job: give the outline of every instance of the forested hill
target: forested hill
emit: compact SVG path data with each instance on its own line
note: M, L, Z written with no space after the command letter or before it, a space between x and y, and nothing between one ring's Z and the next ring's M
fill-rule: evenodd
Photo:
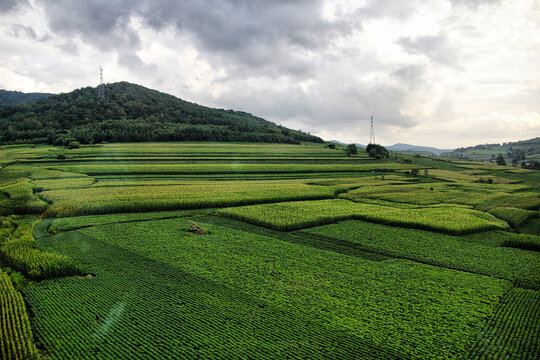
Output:
M14 105L22 103L30 102L34 101L54 95L55 94L43 93L25 93L17 91L9 91L0 89L0 106L7 105Z
M244 112L210 108L185 101L170 95L146 88L142 86L125 82L105 84L105 97L98 97L96 88L88 87L75 90L69 93L53 96L33 102L13 106L9 105L0 107L0 144L29 142L53 144L57 138L72 137L84 144L94 142L191 141L258 142L292 143L307 142L324 142L320 138L303 132L289 129Z

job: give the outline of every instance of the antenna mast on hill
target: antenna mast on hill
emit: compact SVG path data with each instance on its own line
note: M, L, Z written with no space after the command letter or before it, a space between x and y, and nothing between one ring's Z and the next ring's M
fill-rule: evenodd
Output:
M373 116L371 116L371 124L370 137L369 144L375 144L374 125L373 127Z
M103 67L101 66L99 66L100 74L99 84L97 88L97 93L99 97L104 97L105 93L103 78Z

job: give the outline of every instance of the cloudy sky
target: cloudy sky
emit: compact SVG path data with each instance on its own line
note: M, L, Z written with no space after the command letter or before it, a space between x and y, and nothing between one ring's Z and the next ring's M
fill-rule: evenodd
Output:
M259 0L94 0L90 1L46 0L0 0L0 88L30 92L64 92L98 83L98 66L103 64L105 82L127 81L139 84L208 106L246 111L291 128L304 130L328 140L367 143L369 139L369 116L374 115L376 141L386 145L401 142L445 148L517 140L540 136L540 0Z

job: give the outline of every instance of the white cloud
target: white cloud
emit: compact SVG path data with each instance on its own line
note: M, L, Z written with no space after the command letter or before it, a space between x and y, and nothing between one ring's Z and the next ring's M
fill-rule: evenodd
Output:
M97 83L97 65L105 66L105 81L130 81L206 105L247 111L292 128L300 128L328 139L365 143L369 137L369 115L375 115L377 140L384 144L403 142L443 147L455 147L487 142L511 141L540 135L540 27L540 7L535 0L467 1L434 0L430 1L368 0L355 2L339 0L258 3L208 0L154 3L147 0L121 0L83 3L66 1L36 0L24 3L7 2L4 8L0 7L0 88L26 91L62 92Z

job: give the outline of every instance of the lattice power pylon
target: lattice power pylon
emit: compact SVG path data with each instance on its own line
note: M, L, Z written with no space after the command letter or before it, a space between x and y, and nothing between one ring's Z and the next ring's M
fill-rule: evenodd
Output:
M99 84L97 88L97 93L99 97L104 97L105 95L105 89L103 79L103 67L101 66L99 66L100 71L100 75Z
M371 116L371 122L370 137L369 144L375 144L375 138L374 129L373 120L373 116Z

